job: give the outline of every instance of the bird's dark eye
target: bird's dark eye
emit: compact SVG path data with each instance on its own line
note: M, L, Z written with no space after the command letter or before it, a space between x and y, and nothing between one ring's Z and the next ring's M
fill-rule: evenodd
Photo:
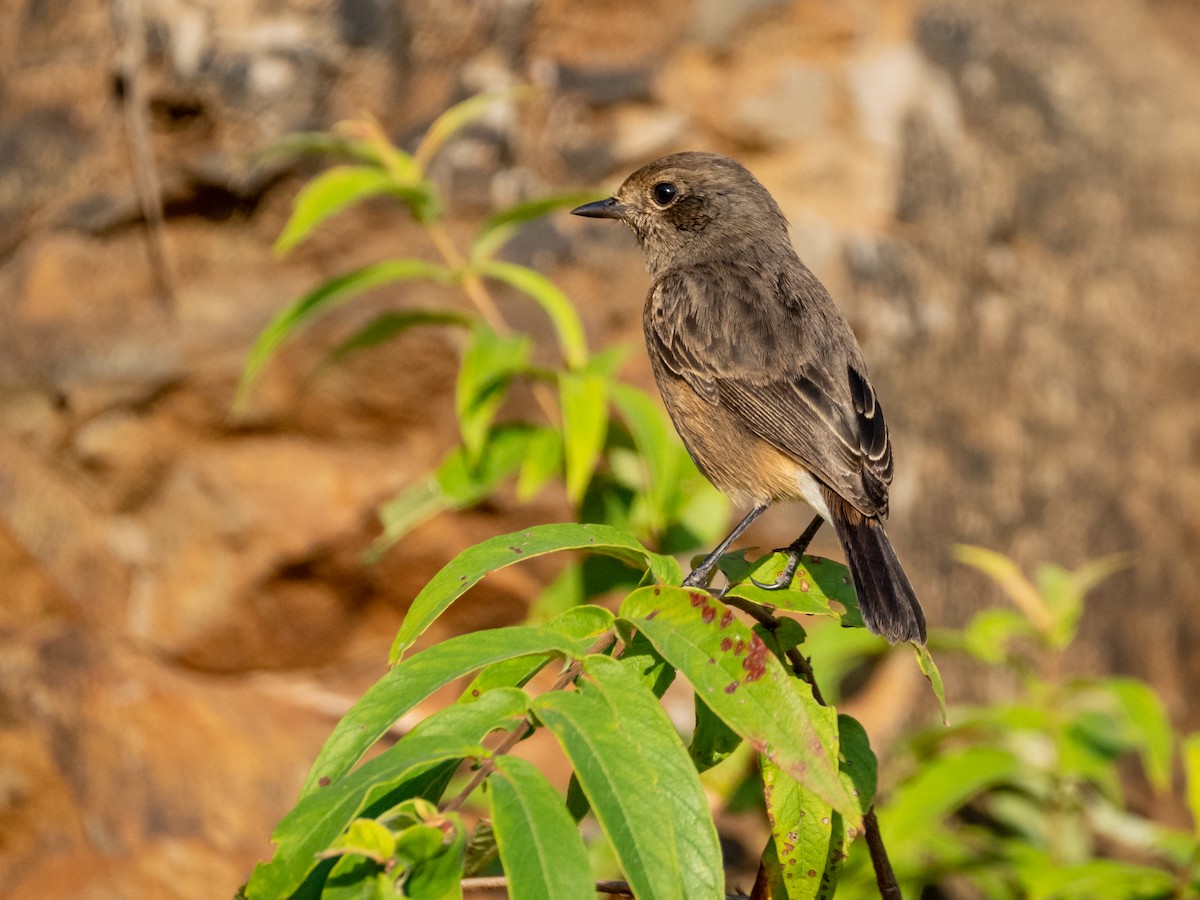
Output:
M670 204L675 198L677 194L677 189L674 184L663 182L655 185L652 190L654 201L660 206L664 207Z

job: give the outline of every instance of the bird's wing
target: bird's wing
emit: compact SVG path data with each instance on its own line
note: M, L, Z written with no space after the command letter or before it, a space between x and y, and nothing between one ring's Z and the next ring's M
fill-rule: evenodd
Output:
M805 268L764 279L760 270L736 276L715 266L674 272L660 279L653 290L646 323L646 337L667 369L686 381L700 396L735 413L753 433L788 454L864 515L886 516L893 465L891 444L883 414L849 326L820 283Z

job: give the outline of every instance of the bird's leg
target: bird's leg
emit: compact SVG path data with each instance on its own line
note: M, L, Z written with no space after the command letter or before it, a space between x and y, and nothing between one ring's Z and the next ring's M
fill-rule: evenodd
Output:
M802 556L824 521L818 514L812 521L805 530L798 538L785 548L779 548L774 552L783 552L789 555L788 563L772 583L762 583L756 580L751 576L750 581L759 588L766 590L781 590L790 586Z
M683 587L699 587L705 584L712 570L721 556L727 551L730 546L770 505L769 501L754 507L735 527L730 533L683 581Z

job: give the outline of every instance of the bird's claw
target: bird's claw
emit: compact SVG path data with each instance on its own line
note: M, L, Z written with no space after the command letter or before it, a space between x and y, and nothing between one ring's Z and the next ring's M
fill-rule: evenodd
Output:
M800 561L800 555L784 550L777 550L776 552L789 552L789 560L785 567L776 577L773 582L767 583L760 582L752 576L748 578L756 587L768 591L786 590L791 584Z

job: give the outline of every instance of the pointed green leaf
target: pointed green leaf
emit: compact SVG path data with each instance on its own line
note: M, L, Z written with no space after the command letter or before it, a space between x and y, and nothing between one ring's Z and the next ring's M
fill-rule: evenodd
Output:
M927 646L913 643L912 646L917 659L920 670L926 677L937 700L942 719L944 725L949 725L949 721L945 697L943 681L935 661Z
M522 687L554 657L549 655L531 657L523 656L497 662L484 668L465 689L458 702L471 702L490 690L505 687ZM558 633L570 639L591 644L613 628L614 616L608 610L598 606L577 606L566 611L541 625L544 629Z
M563 420L563 434L567 495L572 502L579 503L590 482L604 446L608 421L607 398L608 382L602 376L565 371L559 378L560 398Z
M846 852L846 830L841 817L833 808L768 761L762 759L761 764L768 819L770 823L775 851L787 900L814 900L819 897L830 896L836 884L837 870Z
M514 236L522 225L556 210L579 205L595 198L594 192L571 192L552 195L522 202L498 212L490 217L479 230L470 251L472 261L478 263L490 257Z
M1161 700L1149 685L1132 678L1110 678L1105 683L1112 693L1126 721L1134 741L1140 749L1143 766L1151 785L1160 792L1169 791L1171 784L1171 766L1173 751L1173 734L1169 718Z
M1188 806L1192 817L1195 836L1200 839L1200 732L1193 732L1184 739L1182 752L1186 782L1186 794Z
M876 757L870 746L869 738L861 723L849 715L839 714L837 720L840 750L839 764L843 781L854 798L860 810L865 813L874 805L877 786L878 766Z
M332 361L339 362L355 352L378 345L394 338L412 327L423 325L443 325L470 326L474 320L469 316L449 310L418 310L387 311L374 318L331 352L330 357Z
M477 503L494 492L503 480L513 474L524 461L534 430L522 425L501 425L493 428L488 438L487 451L475 466L468 465L464 448L458 447L448 453L434 475L402 490L381 507L379 514L383 530L366 555L372 562L416 526L444 510L465 508Z
M489 260L478 267L479 274L504 282L527 295L538 303L549 317L554 327L564 360L570 368L577 368L585 364L588 358L587 344L582 324L571 302L561 290L544 275L527 267L499 260Z
M255 160L267 160L284 155L317 154L334 156L349 160L382 167L383 162L379 155L368 142L347 136L329 132L298 132L286 135L254 156Z
M689 749L689 753L698 771L704 772L726 759L741 743L741 737L728 726L696 693L693 695L695 715L695 728Z
M395 876L374 861L350 855L342 857L330 871L320 893L321 900L401 900L402 895L395 885ZM298 895L304 896L303 887Z
M393 644L390 659L395 662L413 642L452 602L476 584L488 573L523 560L563 550L582 550L619 559L637 568L648 568L657 581L668 583L683 579L680 569L675 559L649 551L629 533L605 525L569 524L544 525L490 539L463 551L434 577L414 600Z
M612 399L631 435L638 450L638 459L646 469L646 494L651 510L650 530L656 534L666 528L672 517L672 501L679 489L681 461L674 433L661 406L645 392L626 383L617 383L612 386Z
M443 816L436 829L441 839L441 844L436 853L414 863L405 879L403 887L404 896L413 900L461 900L463 893L461 883L464 864L467 834L466 830L457 814L450 813ZM399 851L403 840L398 838L397 845Z
M375 166L352 166L344 165L331 168L312 179L297 196L292 213L275 245L276 253L286 253L306 237L322 222L346 208L367 198L386 194L397 197L411 204L427 203L429 199L429 188L423 183L403 184L396 181L388 171Z
M320 856L342 855L348 853L357 854L368 858L379 864L385 863L395 852L395 839L390 831L376 820L368 818L361 818L353 821L345 832L335 840Z
M306 325L318 315L366 291L390 282L424 278L444 282L449 280L449 271L442 266L417 259L399 259L370 265L330 280L293 303L276 315L260 334L249 354L239 387L236 404L239 408L244 406L250 390L266 363L282 342Z
M534 703L534 714L558 739L571 762L579 782L637 897L724 897L719 846L700 782L679 738L654 695L621 662L594 655L585 661L585 675L578 693L557 692L540 696Z
M561 471L563 463L563 446L562 437L558 430L547 427L537 429L531 436L526 455L522 464L517 486L517 495L519 500L526 502L536 496L551 478Z
M492 105L502 100L521 101L534 95L536 89L526 86L518 86L475 95L454 105L442 113L429 127L413 155L414 163L424 171L435 154L451 137L464 127L484 115Z
M652 794L657 794L662 824L674 827L685 893L688 898L708 896L723 897L724 878L719 841L703 787L682 741L651 687L644 679L639 666L605 656L592 655L585 659L583 670L611 709L619 727L637 747L646 763L641 772L651 773L648 783L636 778L639 787L649 787Z
M506 876L510 896L537 899L577 898L589 900L595 897L594 883L590 873L587 852L574 822L566 810L563 800L535 767L527 761L510 756L497 759L497 770L487 779L493 826Z
M460 365L456 389L456 410L469 463L474 467L482 454L494 417L504 400L512 377L526 367L532 347L532 340L526 335L499 336L485 324L481 322L476 324Z
M493 427L487 437L486 453L474 463L469 462L465 448L458 448L447 455L436 472L438 486L454 508L462 508L478 502L493 493L502 481L517 471L525 458L536 430L524 424L503 424Z
M400 717L445 684L500 660L523 656L552 653L574 658L583 654L593 641L574 641L556 632L537 627L511 627L476 632L451 638L433 646L395 666L368 690L340 721L322 748L308 775L301 793L302 798L318 790L322 784L337 782Z
M301 883L318 862L318 854L327 848L360 811L402 784L416 772L426 770L432 765L450 759L485 756L488 752L476 743L439 736L414 740L402 740L346 777L302 798L278 825L272 837L277 847L273 859L256 867L246 887L246 896L252 900L289 896Z
M826 722L826 714L813 698L810 686L790 676L762 641L730 609L705 591L662 586L642 588L628 596L619 614L647 636L661 655L686 676L705 703L760 753L845 815L856 826L861 824L861 813L838 776L836 730Z
M917 774L894 792L888 805L880 810L878 816L882 832L887 835L888 849L897 859L913 853L920 853L923 841L930 828L958 809L983 790L1019 776L1024 765L1010 752L986 747L971 747L964 750L944 756L922 767Z

